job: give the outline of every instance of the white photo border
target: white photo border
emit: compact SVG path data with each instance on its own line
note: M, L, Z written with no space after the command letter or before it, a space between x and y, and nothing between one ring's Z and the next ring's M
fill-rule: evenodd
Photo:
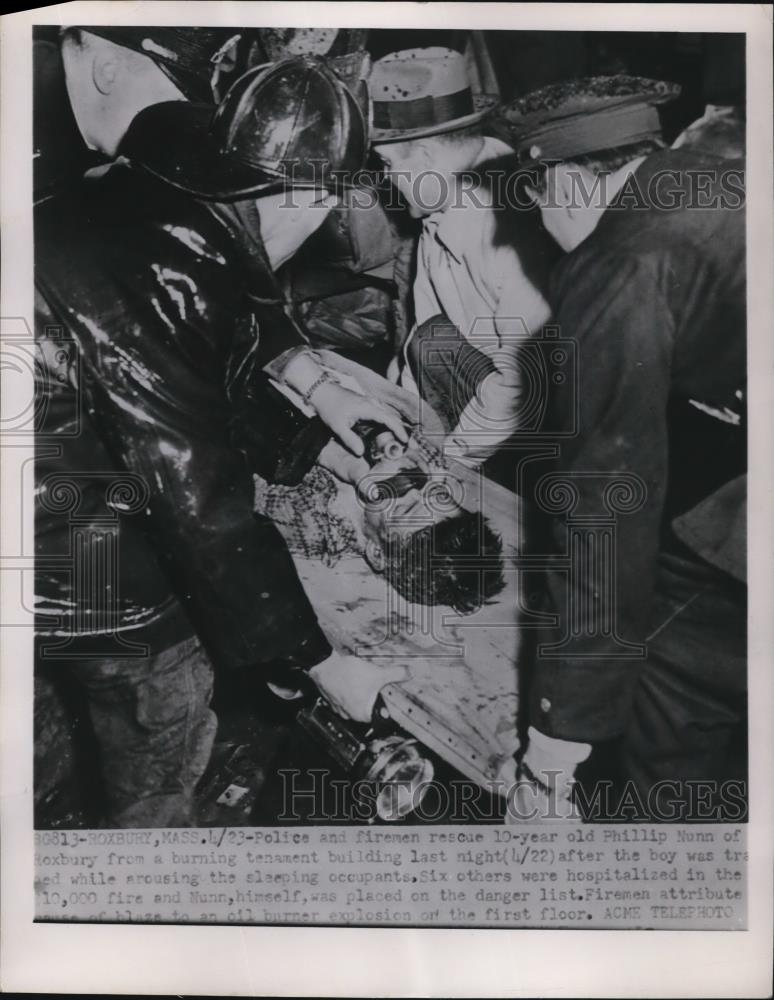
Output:
M33 316L31 26L57 23L202 24L234 23L260 26L465 27L520 30L734 31L747 33L748 115L749 411L754 417L750 437L750 708L749 931L733 932L472 930L33 924L32 761L32 641L28 629L5 627L0 634L0 759L2 842L2 931L0 982L4 991L67 993L130 993L239 995L604 996L769 996L772 929L772 743L774 708L772 673L772 507L774 480L771 441L774 352L772 342L772 6L761 4L674 4L256 3L118 2L69 3L2 17L2 50L2 308L4 335L12 319ZM2 552L13 551L14 532L32 530L32 520L21 516L30 498L21 495L5 460L2 464ZM19 612L20 595L3 586L2 621ZM20 402L3 393L4 414ZM12 392L24 393L15 377Z

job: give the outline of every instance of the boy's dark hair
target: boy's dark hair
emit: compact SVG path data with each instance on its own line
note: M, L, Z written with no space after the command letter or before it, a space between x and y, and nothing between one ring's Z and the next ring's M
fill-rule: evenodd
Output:
M409 602L426 605L448 605L464 615L475 611L504 588L502 548L501 541L481 513L464 511L421 529L392 546L387 563L387 577L394 588Z

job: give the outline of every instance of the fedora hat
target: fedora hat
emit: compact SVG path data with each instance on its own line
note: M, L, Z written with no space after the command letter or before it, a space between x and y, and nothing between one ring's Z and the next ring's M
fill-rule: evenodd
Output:
M122 156L170 184L199 197L217 200L233 200L289 187L329 188L340 182L334 174L355 175L363 166L366 150L366 126L357 101L341 80L317 58L305 55L248 71L234 84L218 107L175 101L149 106L134 119L118 151Z
M495 96L473 94L469 79L464 56L457 51L441 47L408 49L390 54L374 62L369 80L371 119L371 142L386 143L424 137L459 130L480 121L493 110L499 100Z

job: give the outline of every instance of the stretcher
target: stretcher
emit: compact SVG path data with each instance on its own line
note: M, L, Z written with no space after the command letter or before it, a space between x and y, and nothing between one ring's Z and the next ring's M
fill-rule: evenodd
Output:
M360 656L387 667L405 663L410 674L406 681L387 683L381 691L382 702L392 721L465 777L490 792L499 792L512 773L513 757L519 745L517 730L518 692L517 663L522 640L519 609L520 575L518 566L521 508L517 495L460 464L450 462L455 489L463 507L484 512L503 542L505 588L492 602L467 616L444 606L426 607L407 603L357 555L344 558L331 568L316 560L295 556L297 569L324 630L335 650ZM409 420L421 423L424 436L443 435L440 423L424 403L378 376L325 351L319 355L339 376L352 375L369 395L394 406Z

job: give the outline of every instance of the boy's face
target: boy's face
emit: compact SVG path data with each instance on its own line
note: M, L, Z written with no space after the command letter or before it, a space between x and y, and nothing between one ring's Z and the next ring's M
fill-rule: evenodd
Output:
M385 458L374 464L368 477L370 499L361 498L364 510L363 524L366 543L366 557L372 568L379 572L383 571L387 561L390 545L405 540L408 536L432 523L445 519L459 512L459 508L454 504L445 473L439 470L426 477L424 483L419 482L423 475L414 458L405 454L393 459ZM390 480L388 494L379 496L379 483Z

